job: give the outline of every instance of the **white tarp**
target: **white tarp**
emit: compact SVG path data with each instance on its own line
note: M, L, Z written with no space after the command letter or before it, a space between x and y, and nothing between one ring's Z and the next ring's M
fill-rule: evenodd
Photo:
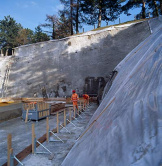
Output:
M93 116L87 127L87 131L80 140L78 140L63 162L62 166L133 166L158 166L162 165L162 20L162 17L148 21L153 32L150 36L138 46L116 67L118 73L109 91Z

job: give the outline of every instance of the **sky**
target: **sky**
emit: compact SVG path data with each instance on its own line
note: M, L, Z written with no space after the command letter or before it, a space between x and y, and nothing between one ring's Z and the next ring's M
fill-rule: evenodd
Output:
M50 15L57 14L58 12L58 10L63 9L63 5L60 2L60 0L0 0L0 6L1 10L0 15L0 20L4 19L4 16L8 16L9 15L16 20L16 22L21 24L23 27L24 28L28 28L34 31L37 26L43 23L45 23L46 16L47 14ZM130 16L129 17L123 14L120 17L121 22L125 22L131 20L133 20L136 11L132 11L132 15ZM93 26L83 25L84 30L87 31L91 30L95 27ZM110 22L109 25L111 25L119 23L119 19L118 19L114 22ZM102 22L101 26L105 26L107 24L103 23ZM82 29L80 29L80 32L82 32Z

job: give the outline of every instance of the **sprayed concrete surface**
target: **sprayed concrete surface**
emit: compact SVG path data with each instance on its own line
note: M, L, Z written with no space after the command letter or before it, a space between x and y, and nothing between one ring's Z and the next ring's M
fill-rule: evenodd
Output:
M89 107L84 114L82 113L81 115L84 119L78 118L79 123L75 120L71 121L78 127L76 129L72 124L68 124L67 127L71 132L72 134L67 133L66 129L61 129L59 134L58 135L64 140L68 140L64 142L66 143L61 143L57 142L53 143L46 143L42 144L49 148L49 150L53 152L55 156L55 157L52 161L48 159L48 155L30 155L22 161L26 166L39 166L50 165L48 166L60 165L67 154L72 147L76 140L81 134L95 111L97 107L97 105L93 103ZM31 133L32 123L35 123L35 129L36 137L39 138L46 132L46 121L45 119L41 120L38 122L32 121L25 124L25 123L21 118L17 118L1 123L0 124L0 165L4 164L7 160L7 136L10 132L12 135L12 146L14 150L14 154L18 154L20 152L26 147L31 144L31 140L32 136ZM56 116L50 116L49 122L50 128L51 129L57 128L56 127ZM63 124L63 113L60 113L59 119L61 124L62 122ZM40 146L39 148L38 146L38 150L43 151ZM54 137L50 137L51 141ZM69 116L67 112L67 119L68 117Z
M75 144L63 162L62 166L162 166L162 17L154 19L151 23L153 28L151 35L127 55L127 56L115 69L118 73L110 89L90 121L87 127L87 131L83 137Z
M127 26L114 27L113 29L108 29L104 31L96 31L92 34L86 34L73 36L66 38L58 40L52 40L47 42L43 42L29 45L21 46L15 49L15 56L13 56L7 61L11 64L10 69L9 79L7 87L6 95L11 97L33 97L34 93L38 95L38 97L42 97L41 88L45 85L48 95L52 94L52 97L58 95L59 97L70 96L72 89L76 89L78 94L83 94L84 89L86 89L86 85L85 80L90 77L94 79L97 79L101 77L106 81L109 79L109 75L117 64L133 49L141 42L145 39L150 35L150 30L149 26L148 21L139 23L127 25ZM4 69L2 75L4 76ZM93 88L94 87L89 87L88 89Z

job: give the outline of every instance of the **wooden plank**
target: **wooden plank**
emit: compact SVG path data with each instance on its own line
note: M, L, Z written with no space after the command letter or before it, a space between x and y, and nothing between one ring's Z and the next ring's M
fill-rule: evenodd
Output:
M57 112L57 133L59 133L59 112Z
M64 109L64 127L66 127L66 109Z
M33 122L32 127L32 154L34 154L34 147L35 135L35 126Z
M7 141L7 151L8 157L7 162L7 166L10 166L10 150L12 147L12 135L10 134L8 134Z
M49 117L46 117L46 141L49 142Z
M28 119L29 108L28 110L27 108L26 113L25 123L27 123Z

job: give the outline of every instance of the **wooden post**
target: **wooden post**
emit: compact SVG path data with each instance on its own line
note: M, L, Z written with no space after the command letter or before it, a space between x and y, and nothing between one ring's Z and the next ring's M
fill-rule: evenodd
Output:
M10 134L8 134L7 141L7 149L8 157L7 166L10 166L10 150L12 147L12 135Z
M32 154L36 153L35 152L34 143L35 145L35 126L33 122L32 127Z
M46 117L46 141L49 142L49 117Z
M69 106L69 121L71 121L71 108Z
M57 133L59 133L59 112L57 112Z
M14 50L12 48L12 55L14 55Z
M26 112L26 116L25 123L27 123L28 119L28 117L29 109L27 108Z
M75 119L76 116L76 107L74 105L73 109L74 107L74 110L73 115Z
M66 127L66 110L64 108L64 127Z
M13 150L12 147L9 151L10 158L9 161L10 165L14 165L14 160L11 161L11 154L13 157Z
M94 30L95 28L95 23L94 25Z
M83 34L84 32L84 27L83 29Z

